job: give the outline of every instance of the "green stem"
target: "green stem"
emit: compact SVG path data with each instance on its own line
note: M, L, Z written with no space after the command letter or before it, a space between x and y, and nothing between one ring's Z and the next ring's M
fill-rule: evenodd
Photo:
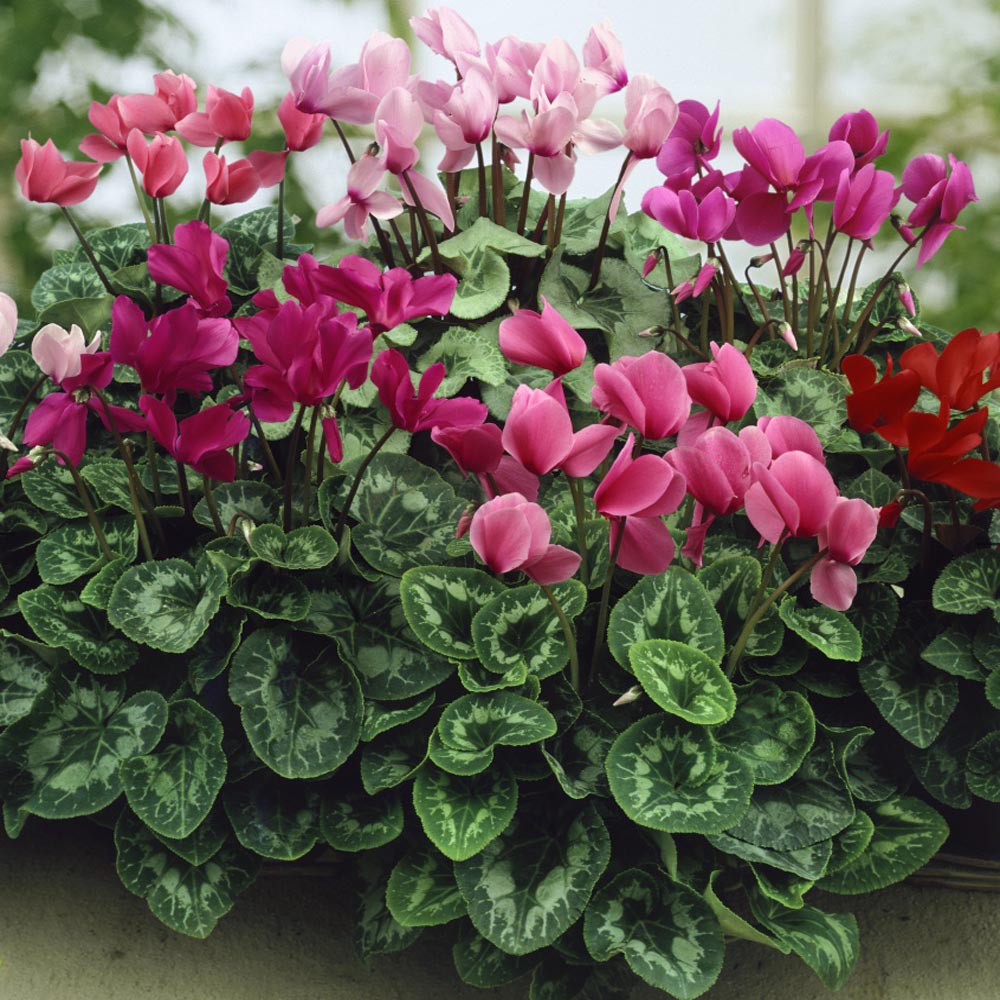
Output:
M478 174L478 185L479 215L484 218L487 217L487 190L485 160L481 141L475 145L476 150Z
M146 436L146 444L150 473L153 485L154 495L154 501L157 506L162 503L162 492L156 455L155 442L151 432L147 431Z
M72 476L77 491L88 520L102 553L110 562L119 557L110 549L99 518L91 501L89 492L77 469L63 452L53 448L47 448L37 456L42 457L47 454L52 454L60 458Z
M279 260L283 260L284 248L284 205L285 183L284 176L278 186L277 219L276 248L275 255Z
M176 461L176 468L180 498L186 516L193 517L193 506L188 485L185 466L180 461Z
M310 516L312 475L315 459L315 442L320 411L320 406L313 406L312 411L306 445L305 472L303 485L302 514L303 524L309 524Z
M124 157L127 164L131 179L150 239L151 244L156 242L156 235L152 219L149 212L145 193L140 184L135 169L134 164L127 152Z
M390 426L378 440L363 460L356 473L339 518L334 535L335 540L339 545L350 509L361 483L363 476L371 462L379 451L387 442L396 429L394 426Z
M105 289L112 297L116 294L87 240L73 217L65 206L61 206L61 210L72 228L88 259Z
M602 589L592 662L588 683L592 685L596 679L600 666L606 643L605 634L608 618L611 590L616 561L624 539L626 516L618 518L619 524L619 533L610 555L610 561Z
M785 320L791 326L790 308L787 291L787 283L784 275L779 253L776 245L773 241L769 246L772 254L776 269L781 290L782 302Z
M491 180L493 211L493 219L498 225L505 226L506 220L503 180L503 165L500 158L499 145L495 133L491 131L491 150L492 154L491 167Z
M590 577L586 539L584 524L586 514L581 482L573 477L567 475L566 480L572 497L575 515L577 542L581 558L580 573L582 581L590 588Z
M289 441L289 446L284 483L283 525L286 532L291 531L292 521L292 503L298 448L306 407L300 404Z
M405 184L407 190L413 202L426 243L430 250L434 268L434 273L439 275L445 273L445 269L439 253L437 242L430 220L408 176L408 171L403 171L400 175L401 183Z
M570 682L575 692L580 690L580 668L576 640L572 625L550 587L545 585L539 585L555 611L564 633L569 653L570 675Z
M220 517L214 494L210 478L206 475L202 475L203 490L207 506L215 529L218 534L222 535L226 533Z
M779 597L785 593L809 572L814 565L827 555L829 548L823 548L799 567L791 574L763 600L747 619L732 649L726 668L726 677L732 677L756 625L772 606Z
M534 153L529 153L526 170L526 175L522 191L522 198L519 212L517 228L517 234L523 236L525 231L527 220L531 184L533 176L534 157Z
M22 400L14 416L7 434L8 439L12 440L18 429L22 418L25 412L34 399L34 397L38 390L48 379L47 375L43 374L34 382Z

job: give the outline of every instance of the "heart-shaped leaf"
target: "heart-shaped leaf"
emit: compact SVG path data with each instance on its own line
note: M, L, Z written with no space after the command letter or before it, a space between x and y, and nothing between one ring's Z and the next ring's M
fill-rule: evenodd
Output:
M648 696L665 711L699 725L714 725L726 722L731 718L736 707L736 695L729 680L712 659L693 647L672 640L660 639L648 639L633 644L629 651L629 659L632 670Z
M444 924L466 915L466 906L457 886L452 867L434 851L422 850L408 853L397 863L390 876L386 891L386 905L393 917L404 926L434 926Z

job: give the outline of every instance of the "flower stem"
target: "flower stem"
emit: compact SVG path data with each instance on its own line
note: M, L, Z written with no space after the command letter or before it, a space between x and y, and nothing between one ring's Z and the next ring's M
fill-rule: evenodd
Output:
M598 284L602 264L605 252L607 239L612 221L612 206L616 204L616 199L624 182L627 170L634 154L630 150L627 154L621 167L607 211L599 240L597 246L589 283L586 290L588 292L592 291Z
M63 452L53 448L47 448L39 457L49 453L61 459L73 478L74 484L99 547L103 555L110 561L118 558L109 545L98 515L91 501L89 492L77 469Z
M42 374L32 385L22 400L13 418L9 429L6 436L12 440L19 427L22 418L26 410L33 400L38 390L48 379L48 375Z
M277 219L276 246L275 256L280 260L283 260L284 248L284 205L285 181L283 177L278 186Z
M308 524L310 517L311 495L312 478L315 459L315 442L320 411L320 406L314 406L312 410L306 445L305 472L303 484L302 511L302 519L304 524Z
M210 478L206 475L202 475L202 480L204 496L215 530L220 535L227 534L221 520L215 498L213 489Z
M569 652L570 680L571 685L576 692L580 690L580 671L578 654L575 636L572 625L555 595L549 586L539 584L539 585L555 611L563 630Z
M529 153L526 170L526 175L522 191L522 198L518 218L517 231L518 235L524 235L527 219L530 196L530 189L533 176L534 157L534 153Z
M396 429L391 424L368 453L360 465L356 473L339 518L334 535L335 541L340 544L347 518L365 472L376 455L387 442Z
M401 182L405 184L414 204L424 237L426 243L430 250L434 266L434 273L439 275L444 273L445 269L439 253L436 237L428 216L408 176L408 171L403 171L400 175Z
M291 530L292 522L292 499L298 448L306 407L300 404L295 420L289 443L289 447L284 482L284 496L283 519L284 530L287 532Z
M61 210L72 228L86 255L107 293L113 296L115 292L94 253L89 243L73 217L65 206L61 206Z
M573 477L567 475L566 479L573 501L576 524L577 545L580 551L581 560L580 571L582 581L590 588L590 577L586 539L586 534L584 526L585 516L585 506L581 482Z
M592 685L596 679L600 666L606 644L605 634L608 618L611 588L617 559L624 539L626 516L618 517L619 527L619 533L611 552L609 564L602 589L598 619L594 642L594 647L588 684Z
M504 196L502 164L500 157L499 146L495 133L491 132L492 155L491 166L491 184L493 211L493 221L502 226L506 225L506 208Z
M146 196L140 185L135 169L134 164L130 156L127 152L124 157L126 161L132 182L145 223L151 244L156 242L156 235L152 219L149 213Z

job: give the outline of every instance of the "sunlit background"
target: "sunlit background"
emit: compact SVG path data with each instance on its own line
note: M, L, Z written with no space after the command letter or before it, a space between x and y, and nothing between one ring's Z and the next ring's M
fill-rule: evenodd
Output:
M651 73L679 99L695 97L711 107L719 99L726 133L766 117L780 118L797 129L808 150L825 142L830 124L842 113L866 107L892 132L888 168L899 174L908 159L919 152L954 153L971 164L981 201L962 216L970 230L950 237L944 249L914 282L931 321L955 330L971 325L993 330L999 325L995 271L1000 247L1000 0L955 0L947 9L947 31L942 28L942 7L925 0L781 0L701 0L697 3L578 0L571 4L543 4L535 0L452 0L451 5L488 41L510 34L544 42L560 34L578 50L590 26L609 16L624 45L629 71ZM424 3L327 0L172 0L168 8L148 0L5 0L0 8L0 171L11 180L0 187L0 285L23 300L54 246L70 244L52 207L26 206L11 178L20 140L30 132L40 142L51 136L68 155L87 131L86 112L91 100L152 89L151 74L165 67L194 76L202 93L209 82L236 91L249 84L256 98L254 144L277 149L280 134L273 111L288 85L280 73L279 54L290 36L330 42L338 65L355 62L362 43L376 30L409 36L408 17L423 12ZM310 225L309 210L341 197L347 166L341 151L332 141L297 157L293 207ZM115 179L124 168L114 165L79 214L89 226L136 219L132 190ZM581 162L571 195L596 194L612 184L621 158L607 154ZM447 78L449 66L416 44L415 72ZM632 206L657 176L651 166L629 183ZM195 203L202 172L196 163L182 189ZM605 117L621 117L623 107L612 98L598 108ZM722 167L738 165L732 154Z

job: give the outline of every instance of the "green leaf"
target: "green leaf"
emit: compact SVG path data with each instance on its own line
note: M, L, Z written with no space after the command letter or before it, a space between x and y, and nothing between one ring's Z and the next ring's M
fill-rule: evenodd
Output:
M101 504L116 506L131 513L132 509L127 468L120 459L108 458L90 462L80 469L81 478L95 490Z
M886 720L903 738L918 747L928 747L942 730L958 703L959 695L956 680L925 664L908 653L903 645L885 649L881 655L870 658L858 671L859 679L864 690Z
M468 255L465 272L458 284L450 313L459 319L470 320L483 318L503 306L509 294L511 282L510 270L501 255L484 248L477 248Z
M355 951L363 961L375 955L400 951L410 946L420 935L421 927L405 927L395 920L387 908L385 902L388 872L373 863L361 868L367 883L361 895L358 917L354 938ZM376 870L366 872L365 868Z
M439 397L451 397L458 393L470 378L479 383L496 386L503 384L507 376L507 362L500 350L496 334L489 334L495 328L491 325L470 330L463 327L452 327L443 332L419 358L417 368L421 373L437 362L444 363L447 374L436 393Z
M301 633L261 628L250 635L235 654L230 670L229 693L234 703L240 706L242 723L255 753L275 772L287 778L312 778L332 773L350 756L360 740L362 697L356 677L336 656L332 644Z
M217 717L190 698L170 703L166 735L154 753L132 757L122 762L120 770L121 782L130 806L143 822L156 833L169 838L179 839L189 836L207 817L225 780L227 769L227 758L222 748L223 728Z
M847 419L844 387L840 378L822 369L798 367L787 367L774 379L769 381L766 388L759 387L753 409L756 417L787 415L798 417L809 423L817 433L822 443L827 444L839 435Z
M193 865L202 865L215 855L230 836L230 826L221 808L215 808L196 830L186 837L178 839L168 838L156 833L156 838L174 854Z
M333 560L337 552L337 544L326 529L318 525L310 525L296 529L287 534L276 524L261 524L252 531L249 538L249 545L254 554L272 566L292 570L306 570L323 568Z
M1000 669L995 669L990 672L985 684L985 695L990 704L995 708L1000 708Z
M477 855L455 864L455 875L474 927L490 942L509 954L524 955L552 943L578 920L585 909L594 888L610 859L610 838L596 810L588 804L582 811L548 819L544 826L531 827L521 818Z
M612 795L629 818L643 826L674 833L716 833L731 827L745 814L753 787L750 770L736 755L716 747L706 729L686 725L667 715L654 714L637 721L618 737L608 754L606 765Z
M37 698L46 688L51 668L40 658L22 644L7 638L0 638L0 727L7 726L29 713Z
M455 267L461 275L469 270L469 255L476 250L484 249L524 257L540 257L545 255L546 249L544 245L528 239L484 217L479 217L467 230L438 244L439 257ZM430 250L424 250L418 259L424 264L431 260Z
M456 861L463 861L476 855L508 826L515 812L518 799L517 782L507 768L495 768L476 775L464 776L451 774L432 766L425 766L416 776L413 787L414 808L428 838L446 857Z
M276 490L264 483L245 480L241 480L231 483L214 484L213 491L219 516L224 528L228 529L235 519L243 518L256 525L278 521L281 509L281 498ZM202 498L195 506L194 515L196 522L212 529L214 522L206 501Z
M99 569L106 558L100 548L89 523L70 523L61 526L39 541L36 553L38 570L43 582L54 585L68 584ZM136 559L137 533L133 517L104 518L103 530L109 546L114 554L127 564Z
M819 887L830 892L849 894L867 893L900 881L927 863L943 844L948 834L947 824L935 810L924 802L908 797L893 797L869 810L875 829L869 845L857 859L819 882Z
M54 305L69 300L95 298L100 298L105 289L98 275L89 261L85 260L53 266L44 271L35 283L31 293L31 303L37 314L41 314Z
M786 597L778 604L778 613L785 625L811 645L818 649L829 659L855 661L861 660L862 646L860 634L844 613L821 605L808 608L799 608L794 597Z
M845 983L857 959L859 952L858 928L852 914L830 914L811 906L790 909L751 890L748 895L754 917L786 945L796 952L816 973L827 989L837 990Z
M310 851L320 836L318 795L313 787L299 782L290 782L272 776L264 780L243 781L228 787L223 797L224 808L236 837L244 847L263 857L286 861L296 860Z
M815 738L815 719L807 700L796 691L784 691L771 682L756 681L737 691L738 700L733 720L713 734L720 744L738 755L750 767L757 785L780 784L792 776L799 767Z
M212 620L207 630L187 654L188 680L194 692L199 693L209 681L221 675L227 668L242 638L243 629L246 622L246 616L228 607L223 607Z
M360 772L364 791L370 796L399 785L414 775L423 765L427 759L427 736L411 728L401 730L401 735L381 736L366 745L361 753Z
M67 468L49 460L22 474L19 480L29 501L39 509L65 519L84 518L86 514L75 486L71 473ZM0 368L0 372L5 371L10 357L10 352L4 358L4 363Z
M698 572L697 578L707 592L712 603L720 615L724 630L730 641L734 641L752 609L752 605L761 580L762 570L760 562L751 556L729 556L715 561Z
M401 579L400 596L408 624L420 640L433 651L457 659L471 659L477 656L473 638L473 619L480 608L505 590L502 583L481 570L455 567L427 566L407 570Z
M33 590L22 592L18 597L18 606L26 622L46 645L63 647L78 664L96 673L106 674L121 673L134 664L139 654L138 647L110 627L105 615L82 603L74 590L43 585Z
M357 792L342 794L334 792L324 795L321 806L320 819L320 828L323 838L335 850L356 852L374 849L391 842L403 833L404 815L399 795L391 792L375 795L362 794Z
M833 848L833 839L828 839L793 850L780 851L758 846L725 833L711 835L707 838L712 845L719 850L754 864L766 865L797 876L811 882L821 877L826 870Z
M995 731L986 735L971 747L966 758L966 777L970 791L981 798L994 802L1000 801L1000 731Z
M570 729L562 735L554 745L543 748L542 753L565 794L574 799L581 799L591 795L606 796L610 794L605 768L605 764L609 750L617 735L614 729L596 713L585 711Z
M611 612L608 630L608 647L621 666L629 668L629 649L633 644L649 639L667 639L677 641L702 652L716 664L720 663L724 652L725 640L720 618L707 591L692 575L676 567L671 567L663 574L645 577L622 597Z
M921 658L941 670L953 675L979 681L984 680L984 669L974 654L973 637L966 629L954 625L948 627L934 638L923 650Z
M996 598L1000 587L1000 560L991 548L972 552L952 560L941 572L934 583L932 594L934 608L940 611L956 614L969 615L985 610L1000 612L1000 601Z
M826 869L826 874L831 874L845 868L859 857L868 847L874 834L874 823L867 813L858 809L852 823L833 838L833 850Z
M540 587L534 583L504 590L481 606L472 621L472 634L476 655L486 669L504 675L524 664L529 672L542 680L561 670L569 660L569 649L563 630L551 604ZM566 617L572 620L583 611L587 596L586 588L579 581L570 580L551 588Z
M452 869L437 853L430 850L422 850L409 852L397 863L390 876L386 891L386 904L389 911L401 925L411 927L435 926L447 923L467 914L466 905L458 889Z
M106 611L115 585L128 567L128 563L120 558L102 567L84 586L80 593L80 600L85 604Z
M62 819L94 813L113 802L123 790L118 769L122 760L148 753L162 736L167 720L167 704L160 694L144 690L125 700L122 685L108 686L90 675L53 675L49 687L37 698L31 712L7 728L0 738L0 755L5 771L1 781L9 789L4 798L31 813L48 819Z
M431 761L443 770L456 775L467 776L479 774L489 768L494 758L493 747L475 751L455 749L443 743L436 728L431 735L428 745L428 756Z
M229 583L226 599L231 606L246 609L267 620L294 622L302 621L309 613L311 602L309 591L299 577L274 569L267 564L256 563L245 570L237 570Z
M436 696L433 692L411 704L400 707L390 707L368 698L365 702L361 736L361 742L369 742L383 733L411 722L423 716L435 701Z
M649 639L634 643L628 652L632 670L648 696L665 711L699 725L714 725L726 722L732 717L736 706L736 695L729 681L713 660L695 648L673 640Z
M486 989L504 985L530 972L539 956L515 956L502 951L469 926L460 930L452 950L453 961L457 972L462 981L472 986Z
M506 690L481 695L467 694L446 706L441 715L437 728L443 743L456 750L472 752L482 751L499 745L512 746L525 746L539 742L555 734L557 727L554 717L541 704Z
M682 1000L689 1000L700 995L714 983L721 971L725 949L722 928L707 902L691 889L657 874L634 868L621 873L597 893L587 910L584 922L584 938L588 949L597 961L604 962L619 954L623 955L630 968L647 983Z
M342 593L346 599L350 622L350 628L338 630L335 637L342 656L355 669L366 698L396 701L416 696L439 684L454 672L454 664L443 656L430 652L409 627L400 598L400 580L389 577L383 577L372 583L358 580L344 581Z
M0 425L3 429L4 433L8 433L17 412L34 385L42 377L38 367L28 350L11 349L3 357L3 363L0 367ZM25 474L27 478L36 478L39 472L56 464L50 460L41 469L37 469ZM84 513L77 500L73 516L80 516ZM43 396L46 391L44 384L39 387L38 393Z
M837 771L829 740L818 740L794 776L780 785L762 785L755 789L747 811L741 821L726 831L732 836L758 846L780 851L793 851L832 837L851 823L855 811L851 796Z
M790 951L790 947L779 942L774 938L754 926L723 903L714 891L714 881L723 872L716 870L711 873L703 896L719 923L726 936L747 940L775 949L787 955Z
M234 898L254 881L260 863L250 854L232 844L225 844L200 866L191 864L169 850L128 810L123 810L115 829L118 874L127 889L145 899L152 913L171 929L195 938L205 938L211 933L220 918L232 908Z
M197 568L182 560L170 558L131 567L123 573L113 590L108 609L108 620L131 639L165 652L180 653L189 650L203 634L217 611L227 583L224 571L209 562L201 562Z

